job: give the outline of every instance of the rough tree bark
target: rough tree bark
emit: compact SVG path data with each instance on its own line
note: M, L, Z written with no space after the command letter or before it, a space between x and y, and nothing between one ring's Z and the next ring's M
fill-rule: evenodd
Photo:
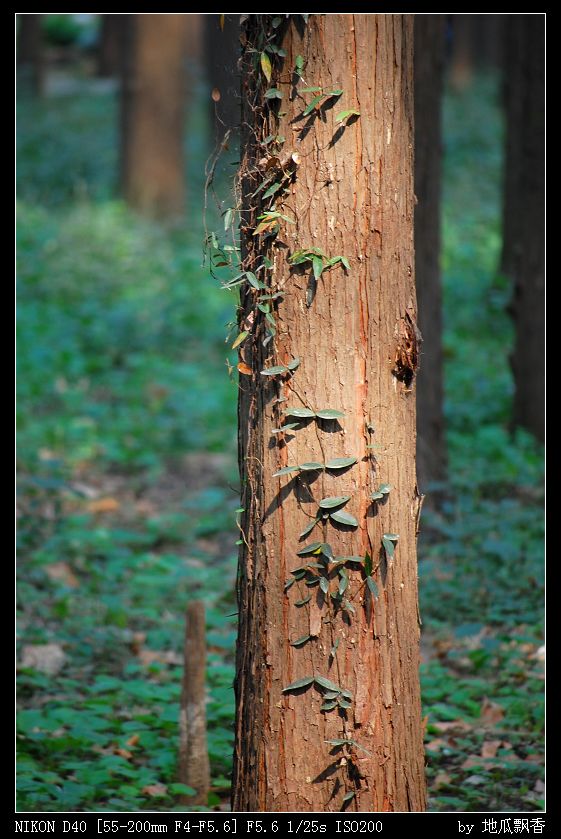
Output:
M545 434L545 350L544 342L545 324L545 217L545 40L544 19L542 15L509 15L507 21L505 68L506 142L503 202L503 246L500 270L511 279L513 286L512 312L515 328L515 344L512 359L515 390L513 412L513 424L526 428L543 442Z
M243 265L265 281L270 293L242 286L240 327L251 333L242 345L239 406L239 453L242 484L242 542L238 573L239 625L236 688L237 708L233 795L233 810L308 811L417 811L425 808L425 789L419 683L419 625L417 591L416 534L420 504L415 471L415 376L417 345L413 245L413 21L411 15L328 15L293 16L275 28L269 16L251 15L244 28L241 240ZM277 238L254 234L257 218L272 202L256 189L270 175L289 187L275 207L295 223L280 220ZM300 533L314 519L321 498L351 495L343 510L356 517L358 528L322 519L306 538ZM290 255L313 246L327 257L344 256L350 262L348 272L339 261L314 281L310 262L291 267ZM285 691L293 682L315 676L353 694L349 708L320 711L325 689L320 682ZM340 420L307 419L289 433L273 434L291 408L345 412ZM358 462L340 471L307 471L272 477L282 466L356 456ZM334 556L362 558L341 567L320 556L296 556L301 547L319 540L330 545ZM267 315L256 307L258 296L279 291L283 296L273 301L276 335L264 346ZM270 84L260 61L264 32L287 53L283 61L273 55ZM305 578L284 589L292 571L312 558L321 566L306 573L323 579L308 587ZM342 93L324 97L307 116L303 112L317 93L298 93L309 86ZM261 375L262 369L301 359L293 374ZM386 533L400 536L392 559L381 545ZM366 582L367 553L372 559L372 578L380 591L376 600ZM383 482L393 486L388 496L374 503L370 496ZM266 88L279 89L283 99L263 98ZM338 739L357 741L360 747L326 743ZM264 255L272 261L272 269L259 269ZM340 110L360 111L336 122Z
M162 218L172 218L180 215L184 208L185 198L183 142L185 111L185 64L186 30L189 16L182 14L137 14L126 16L121 104L121 179L123 195L129 204L142 213Z
M415 208L415 265L419 323L423 341L417 388L417 415L418 419L417 464L420 486L423 491L432 482L444 480L446 475L446 448L443 406L442 297L440 267L441 236L440 231L441 169L442 150L441 131L441 109L443 82L445 16L416 14L414 27L415 47L414 75L415 91L415 193L417 201Z

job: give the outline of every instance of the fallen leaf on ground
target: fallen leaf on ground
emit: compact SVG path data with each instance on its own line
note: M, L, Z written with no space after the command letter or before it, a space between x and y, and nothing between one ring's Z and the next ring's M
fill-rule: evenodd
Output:
M443 733L450 731L464 731L471 730L472 726L464 720L458 719L460 720L436 722L431 723L438 732Z
M536 753L532 753L530 754L529 754L524 758L525 762L529 762L538 764L542 764L544 760L544 759L543 755Z
M502 740L494 740L492 741L485 741L482 746L481 753L482 758L494 758L502 744Z
M488 759L485 759L480 756L471 755L467 757L461 765L461 769L469 769L475 767L481 767L483 766L487 768L496 765L496 762L492 762Z
M31 668L48 675L57 675L63 667L66 661L66 656L60 645L54 644L30 645L24 646L22 652L22 667Z
M63 582L68 588L75 588L79 587L79 582L76 576L68 564L64 562L58 562L47 565L45 568L45 572L51 580Z
M436 776L434 780L434 785L436 789L440 787L451 783L451 776L446 772L439 772Z
M120 508L120 503L117 499L110 497L96 499L91 501L86 505L89 513L101 513L114 512Z
M443 738L436 738L426 743L426 749L432 751L438 751L443 748L448 746L449 744L447 740Z
M116 748L113 753L124 758L128 760L132 758L133 757L132 753L128 750L121 748Z
M138 652L138 657L142 664L149 665L155 662L166 664L181 665L183 662L182 656L174 651L171 650L167 651L143 649Z
M483 700L481 707L481 719L488 724L495 724L501 721L505 715L505 711L503 707L497 703L493 702L486 697Z
M134 734L126 741L126 745L130 747L133 747L137 745L140 739L140 735L138 734Z
M162 784L151 784L153 785L148 785L142 788L142 793L152 797L159 797L167 795L167 787Z

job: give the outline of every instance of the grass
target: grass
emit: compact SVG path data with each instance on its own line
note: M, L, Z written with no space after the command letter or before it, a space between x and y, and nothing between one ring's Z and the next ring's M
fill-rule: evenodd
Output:
M20 102L18 189L19 354L18 399L19 532L18 599L19 626L18 805L21 810L180 810L176 781L177 725L184 613L189 598L205 599L208 631L209 745L213 785L209 805L220 806L228 796L233 730L235 511L237 504L235 386L226 371L225 325L232 317L231 300L201 266L202 234L200 215L206 115L200 99L195 100L188 137L190 210L185 228L169 232L139 219L113 198L116 176L115 103L111 95L93 93ZM424 627L422 676L431 810L541 809L542 805L543 683L539 649L542 643L542 451L529 436L509 432L512 384L508 361L513 336L506 312L509 287L495 272L499 249L500 123L495 84L484 79L462 97L446 99L444 249L446 385L450 478L444 509L425 516L420 567ZM45 644L64 660L47 673Z

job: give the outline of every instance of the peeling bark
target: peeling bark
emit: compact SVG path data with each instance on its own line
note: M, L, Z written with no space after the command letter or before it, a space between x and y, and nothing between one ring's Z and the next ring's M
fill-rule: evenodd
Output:
M239 624L236 688L237 707L233 807L237 811L338 811L346 794L354 792L347 811L419 811L426 806L419 686L419 631L417 598L414 338L416 315L413 251L413 24L411 15L328 15L311 15L306 26L297 14L279 28L279 41L287 57L275 65L270 85L283 92L282 102L263 107L263 77L251 51L267 16L250 15L243 58L242 208L241 235L243 266L254 271L265 252L274 262L269 284L285 294L276 307L277 335L264 347L264 316L258 310L240 358L253 372L240 376L239 445L243 516L238 578ZM301 561L296 552L307 542L328 541L335 555L371 555L380 599L372 600L360 570L349 569L348 597L356 611L344 618L318 588L297 581L286 593L283 587ZM285 137L283 152L298 154L289 195L283 198L281 212L296 220L294 225L283 222L274 246L253 233L264 202L253 194L263 179L264 137L276 132ZM282 690L297 679L320 674L353 693L352 707L345 711L320 712L322 697L315 685L289 693ZM305 540L298 536L316 513L319 498L344 494L352 497L344 509L359 520L357 529L322 521ZM310 304L310 266L290 266L288 255L306 247L320 247L328 257L345 255L351 264L348 272L339 264L321 274ZM332 408L346 413L340 420L308 420L288 435L273 435L287 407ZM308 472L273 479L272 474L283 466L355 455L359 462L341 472ZM302 113L314 94L297 94L298 86L317 86L345 91L305 118ZM261 369L300 357L300 365L292 376L263 377ZM248 287L241 294L240 325L254 313L257 292ZM336 750L325 741L340 738L356 739L363 749ZM400 534L391 560L381 546L383 533ZM392 484L391 493L375 505L369 496L382 483ZM298 55L304 57L304 84L294 85L293 69ZM397 356L411 365L411 376L397 377L395 367ZM336 124L337 113L354 107L361 115ZM290 643L308 634L315 636L301 647ZM301 607L294 604L309 594L312 598ZM284 112L277 123L270 111Z

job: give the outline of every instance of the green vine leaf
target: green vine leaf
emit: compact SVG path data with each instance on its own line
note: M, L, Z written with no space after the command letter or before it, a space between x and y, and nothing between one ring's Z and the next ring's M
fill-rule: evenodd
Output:
M276 88L269 88L264 95L266 99L277 99L282 100L283 96L282 92Z
M291 646L295 647L299 647L302 646L313 637L310 634L303 636L292 642L291 641Z
M384 534L382 538L382 543L387 554L391 559L394 555L395 549L395 543L399 538L399 536L395 534Z
M351 496L335 496L323 498L319 502L319 507L323 509L329 509L341 506L349 501Z
M307 687L315 681L314 677L304 677L294 682L282 689L283 693L294 691L302 688Z
M319 518L316 518L300 533L299 538L303 538L309 534L320 520Z
M345 416L344 412L339 411L334 409L323 409L316 412L316 416L321 419L329 420L341 418Z
M295 465L296 466L289 466L282 468L277 472L273 473L272 477L277 477L289 474L295 472L299 471L299 466Z
M319 584L320 588L323 592L326 596L329 592L329 583L326 577L320 577Z
M334 643L330 651L330 656L331 658L335 658L339 646L340 640L340 638L337 638Z
M300 91L302 93L315 93L322 92L322 88L317 86L315 87L309 87L301 88Z
M366 582L369 589L374 598L378 599L379 595L379 591L377 586L375 582L371 576L368 576Z
M287 409L282 413L286 416L291 417L289 416L300 418L311 418L315 417L315 413L311 410L306 408L299 408L295 408Z
M329 461L325 464L325 469L338 470L343 469L356 463L358 459L355 457L344 457L340 458L336 458Z
M323 260L317 256L312 256L312 263L313 273L316 280L320 278L324 268Z
M338 695L342 693L341 689L338 685L333 682L322 676L315 676L313 680L315 684L329 691L334 691Z
M232 349L235 349L248 337L249 333L248 331L242 331L237 337L233 344L232 345Z
M279 375L287 372L289 368L285 365L277 365L270 368L266 368L261 371L261 375L266 375L270 376Z
M245 276L247 280L255 289L259 290L266 289L266 285L262 281L257 278L253 272L245 271Z
M292 423L288 423L279 428L272 429L271 432L273 434L277 434L286 432L299 427L300 424L296 422Z
M304 605L310 601L311 597L311 595L309 595L301 600L295 601L294 605L298 607L300 607Z
M283 183L277 182L276 182L269 187L263 195L263 199L265 199L272 196L281 188L282 184Z
M366 576L369 577L371 576L373 569L373 565L372 558L369 552L366 552L364 559L364 568Z
M324 97L323 92L313 98L306 108L305 108L303 112L303 116L308 116L317 107Z
M300 365L300 358L296 357L286 365L287 369L292 372L293 371Z
M346 793L342 800L342 804L346 803L354 798L356 794L355 791L351 791L347 793Z
M325 702L324 702L320 708L320 711L329 711L333 710L338 707L338 702L335 700L329 700Z
M343 510L339 510L330 514L330 518L335 521L341 524L353 527L358 527L358 522L355 517Z
M269 84L271 77L272 69L271 62L267 54L263 52L260 57L261 68L266 79Z
M301 471L323 471L324 465L318 462L310 462L299 465L301 466L299 467Z
M345 120L351 116L360 116L360 112L355 109L348 109L350 110L345 110L338 113L335 118L335 122L337 123L341 122Z
M315 542L301 548L297 553L298 556L306 556L312 554L318 554L322 552L323 544L322 542Z

